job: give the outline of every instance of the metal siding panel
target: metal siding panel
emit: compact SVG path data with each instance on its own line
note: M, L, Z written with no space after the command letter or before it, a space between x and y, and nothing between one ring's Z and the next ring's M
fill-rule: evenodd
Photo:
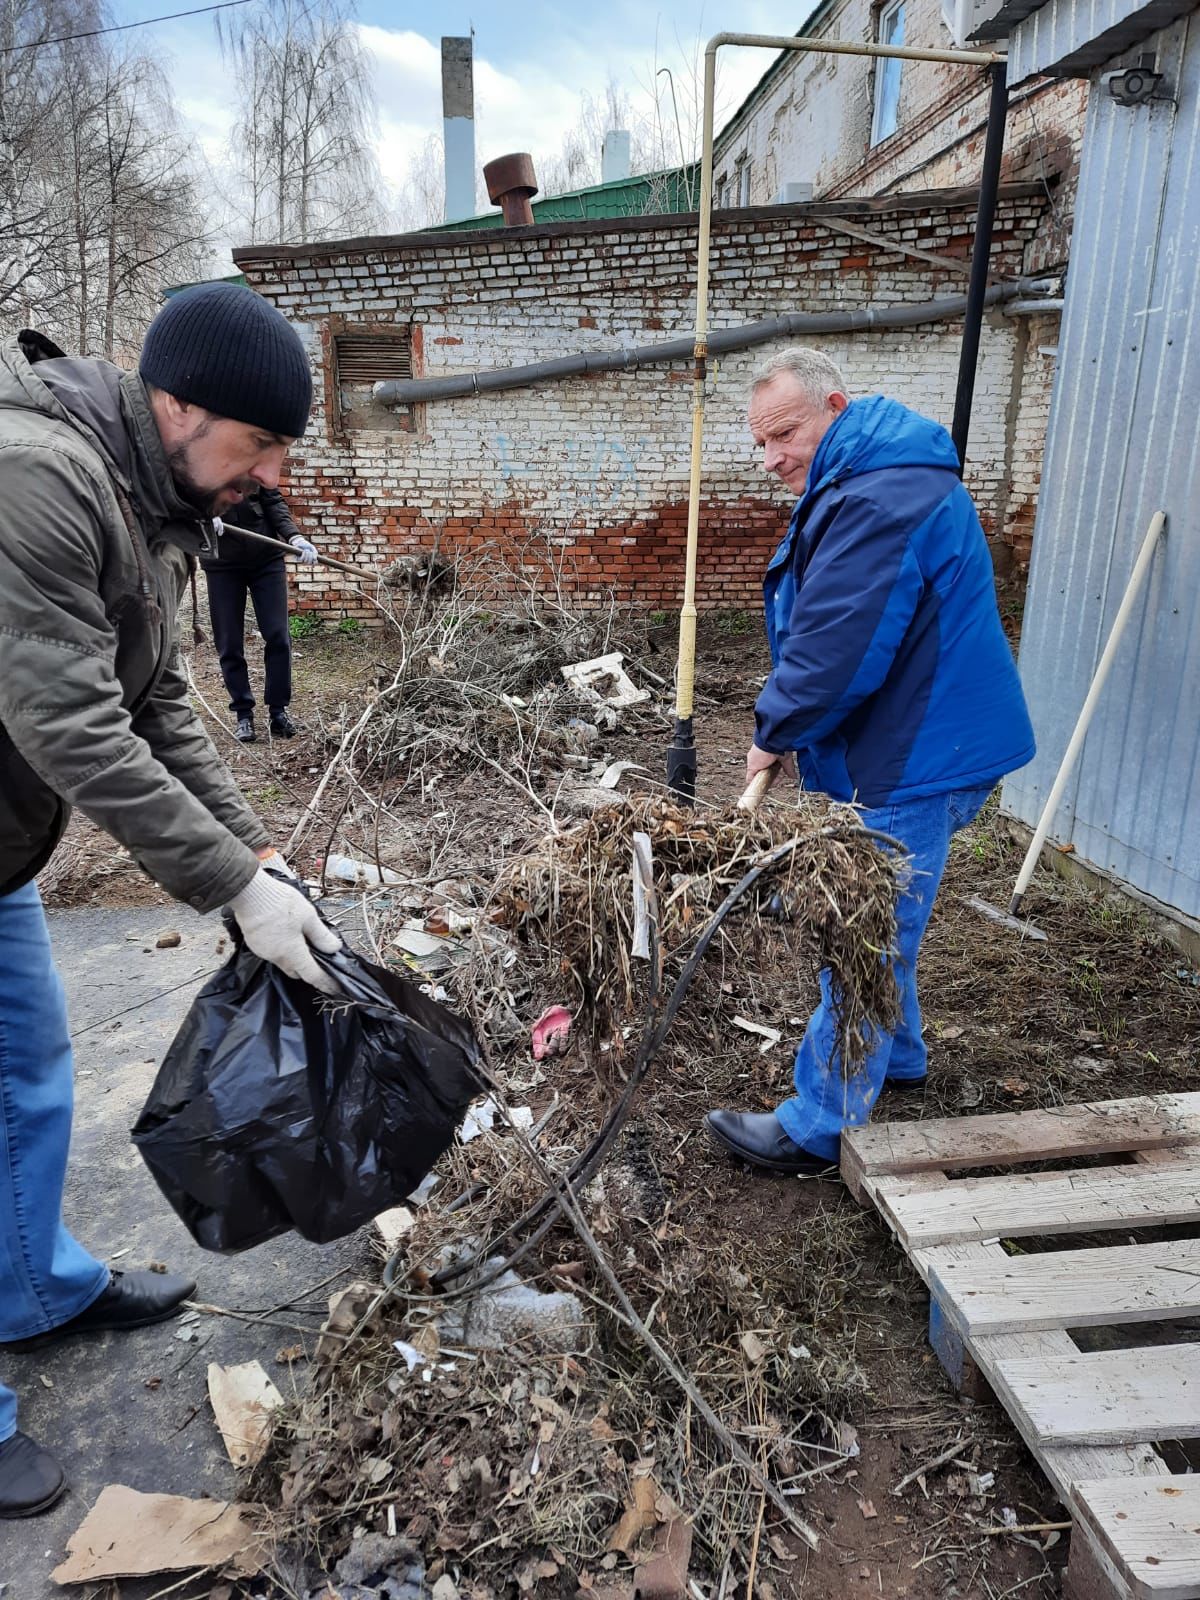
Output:
M1194 292L1200 189L1197 142L1200 101L1200 28L1191 24L1192 48L1187 48L1188 25L1178 25L1159 39L1160 63L1170 82L1178 85L1179 111L1167 105L1146 112L1148 132L1154 123L1171 150L1148 306L1130 342L1139 345L1139 383L1130 411L1133 424L1120 517L1133 535L1110 593L1105 626L1110 623L1136 547L1154 510L1162 506L1170 515L1167 540L1156 555L1134 638L1129 638L1106 691L1111 708L1084 749L1075 810L1088 829L1088 857L1160 899L1193 913L1200 905L1200 797L1193 799L1198 725L1195 688L1200 682L1200 641L1196 637L1195 608L1183 598L1197 594L1200 565L1194 534L1197 499L1197 417L1200 410L1200 333Z
M1200 29L1192 18L1156 38L1163 68L1178 86L1179 107L1121 108L1092 86L1066 301L1020 664L1039 739L1037 760L1005 784L1005 805L1032 825L1054 775L1151 515L1160 505L1170 515L1168 533L1098 709L1076 776L1051 833L1073 843L1079 855L1190 916L1200 913L1200 704L1200 630L1193 598L1200 590L1200 548L1195 537L1200 489L1200 321L1193 292L1200 233Z
M1011 782L1016 813L1034 819L1051 784L1100 652L1100 623L1113 544L1113 508L1118 500L1124 464L1124 438L1113 440L1112 429L1122 427L1125 413L1113 414L1113 393L1133 393L1137 364L1123 330L1135 312L1143 308L1148 285L1139 242L1156 227L1162 176L1147 170L1145 145L1133 138L1133 118L1112 119L1113 104L1091 94L1075 216L1074 236L1042 479L1020 662L1040 747L1036 760ZM1113 252L1113 192L1131 196L1122 233L1130 247ZM1054 828L1057 837L1071 836L1071 791Z
M1049 70L1081 74L1091 67L1107 61L1163 28L1192 9L1194 0L1050 0L1013 26L1009 42L1009 83L1015 85L1031 75Z

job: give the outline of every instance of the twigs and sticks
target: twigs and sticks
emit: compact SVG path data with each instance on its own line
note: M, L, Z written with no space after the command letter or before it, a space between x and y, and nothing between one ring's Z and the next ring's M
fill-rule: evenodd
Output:
M898 1496L917 1479L953 1461L970 1448L970 1440L964 1440L961 1436L950 1445L933 1457L927 1460L900 1479L892 1488L891 1493Z

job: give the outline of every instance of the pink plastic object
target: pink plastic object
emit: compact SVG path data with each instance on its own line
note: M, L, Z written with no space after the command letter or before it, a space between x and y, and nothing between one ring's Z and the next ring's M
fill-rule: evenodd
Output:
M539 1061L549 1056L562 1054L566 1050L573 1018L569 1010L560 1004L548 1008L532 1027L532 1051L534 1059Z

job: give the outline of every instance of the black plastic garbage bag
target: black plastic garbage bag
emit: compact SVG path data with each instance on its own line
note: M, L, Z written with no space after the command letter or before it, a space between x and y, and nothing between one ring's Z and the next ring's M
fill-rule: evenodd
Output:
M405 980L344 946L332 956L314 952L318 963L336 978L345 1000L331 1001L249 952L240 944L224 968L202 987L164 1060L131 1136L168 1200L200 1245L214 1251L240 1251L292 1229L322 1244L345 1235L410 1194L450 1143L467 1106L478 1090L479 1047L469 1025Z

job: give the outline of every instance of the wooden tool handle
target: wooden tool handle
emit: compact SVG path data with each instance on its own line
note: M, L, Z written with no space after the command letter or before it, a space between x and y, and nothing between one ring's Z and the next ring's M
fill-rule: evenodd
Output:
M777 763L756 773L737 802L737 810L754 813L768 792L777 770Z
M290 554L295 561L301 560L294 547L270 536L257 533L223 521L223 529L242 538L267 546L273 546L281 554ZM360 581L370 579L381 581L380 574L368 568L356 567L326 555L318 549L316 559L319 564L350 574Z

